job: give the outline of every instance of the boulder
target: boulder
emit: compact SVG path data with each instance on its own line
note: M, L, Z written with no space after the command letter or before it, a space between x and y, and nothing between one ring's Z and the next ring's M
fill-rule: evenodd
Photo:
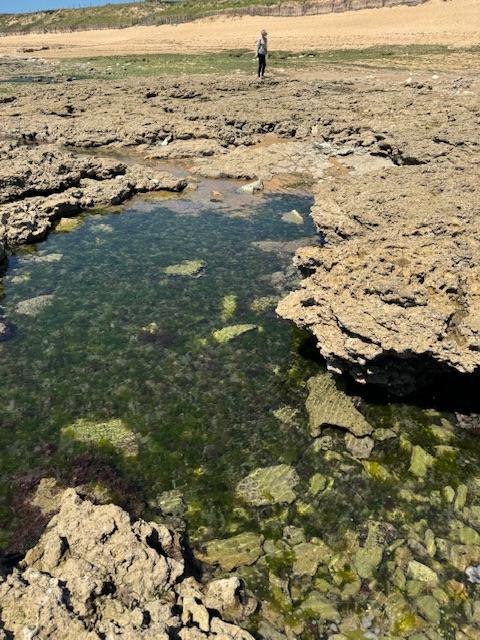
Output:
M289 294L276 308L280 315L311 331L330 371L350 373L357 381L379 384L400 395L408 393L442 373L480 373L480 352L477 348L480 338L480 295L477 284L480 278L480 199L478 195L480 172L478 164L464 162L460 169L450 165L392 167L376 174L325 180L317 186L312 217L326 243L324 247L302 248L298 252L294 262L305 277L300 289Z
M0 628L8 637L29 638L34 635L45 640L72 638L83 640L97 640L104 637L153 640L167 640L172 637L189 638L223 638L227 640L253 640L252 636L236 624L224 621L219 617L220 611L244 618L255 610L256 604L245 590L243 583L237 578L204 585L185 575L184 549L177 533L165 525L140 521L132 523L127 513L115 505L94 505L71 489L62 494L57 515L53 517L37 545L28 551L20 566L4 579L0 579Z

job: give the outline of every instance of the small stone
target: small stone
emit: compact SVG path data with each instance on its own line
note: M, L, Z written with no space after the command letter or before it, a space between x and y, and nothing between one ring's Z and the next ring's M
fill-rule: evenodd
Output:
M386 467L376 461L363 461L362 463L365 470L368 475L374 480L385 482L386 481L393 479L393 477Z
M428 470L434 463L434 458L429 454L421 447L419 445L415 445L412 449L411 459L410 464L409 471L414 475L419 478L423 478L427 475Z
M372 435L373 439L378 442L381 442L390 439L398 437L397 433L393 429L385 428L375 429Z
M431 622L437 625L440 623L440 608L438 603L433 596L429 595L420 596L416 601L417 606L422 616Z
M338 611L334 604L317 591L312 591L302 603L299 608L304 613L312 615L317 619L327 621L340 622L340 616Z
M15 311L19 314L35 317L50 305L53 301L55 295L49 294L45 295L42 295L19 302L15 307Z
M425 533L425 546L428 554L432 557L434 557L436 553L435 535L431 529L427 529Z
M368 459L370 456L374 446L374 442L372 438L368 436L362 438L358 438L350 433L345 434L345 442L347 450L357 459Z
M317 539L315 543L311 542L305 542L294 546L293 549L295 555L295 559L292 571L294 575L308 575L313 576L317 570L320 563L327 563L331 559L332 553L331 549L322 541Z
M454 501L455 497L455 493L454 489L450 486L447 486L443 488L442 493L444 498L446 502L451 503Z
M408 564L408 571L411 577L416 580L434 585L438 583L438 576L432 569L425 565L415 560L411 560Z
M238 325L233 325L214 331L212 335L215 341L221 344L228 342L245 334L259 329L258 325L248 324L240 324Z
M468 492L468 487L464 484L462 484L457 487L456 496L454 502L454 509L458 511L462 509L466 503Z
M152 502L150 506L158 507L164 515L182 516L185 512L186 508L182 492L174 489L162 493Z
M237 190L242 193L252 194L257 193L263 191L264 187L263 183L260 179L251 183L242 186Z
M259 468L255 470L237 484L236 495L244 501L251 505L258 506L281 503L292 503L296 498L296 494L293 489L300 481L297 473L293 467L283 464L269 467Z
M210 201L213 202L222 202L223 200L223 196L221 192L214 190L211 193L210 197Z
M293 210L289 212L282 215L281 219L285 222L292 224L300 225L304 224L304 220L300 213L295 210Z
M263 537L254 533L246 532L227 539L212 540L205 545L205 552L201 552L197 553L198 557L205 562L211 564L218 564L226 571L230 571L240 566L247 566L252 564L257 561L262 552Z
M368 579L373 577L382 560L383 554L383 549L379 546L372 546L374 547L363 548L359 549L355 554L353 563L357 572L361 578Z
M325 476L319 473L315 473L310 479L309 484L309 491L311 495L315 496L326 488L327 484L327 480Z
M170 276L175 276L192 277L197 278L204 274L203 273L206 267L206 262L202 260L186 260L180 263L168 266L163 269L164 273Z
M288 544L292 546L297 545L302 543L306 541L304 529L291 525L286 525L283 530L283 538Z
M475 584L480 584L480 565L476 565L478 566L470 566L466 568L465 572L468 578L468 581Z

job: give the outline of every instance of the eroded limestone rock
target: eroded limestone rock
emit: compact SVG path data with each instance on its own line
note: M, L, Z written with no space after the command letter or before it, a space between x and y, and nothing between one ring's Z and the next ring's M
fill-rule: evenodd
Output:
M16 638L30 638L34 635L45 640L72 638L83 640L98 640L103 637L116 637L128 639L165 640L174 636L188 639L199 638L215 638L227 640L253 640L252 636L235 624L223 621L218 615L222 611L240 620L256 610L256 601L249 596L240 580L235 578L204 585L185 575L184 551L177 533L164 525L139 521L132 523L127 513L112 504L99 506L80 498L74 490L66 490L62 496L58 514L53 517L38 544L26 554L24 561L4 580L0 579L0 629Z

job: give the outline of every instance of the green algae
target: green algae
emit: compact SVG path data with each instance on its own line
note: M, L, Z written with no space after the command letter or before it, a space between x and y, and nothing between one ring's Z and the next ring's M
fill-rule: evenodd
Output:
M221 307L221 318L223 322L228 322L234 315L236 311L237 307L237 296L234 294L230 294L223 297Z
M118 419L112 419L105 421L95 421L84 419L80 419L64 428L60 431L63 439L70 439L80 443L89 444L100 446L109 446L126 456L136 456L138 453L138 442L136 434L124 424L122 420Z

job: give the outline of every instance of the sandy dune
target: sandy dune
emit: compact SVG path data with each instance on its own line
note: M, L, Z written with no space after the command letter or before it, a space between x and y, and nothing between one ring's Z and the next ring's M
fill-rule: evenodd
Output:
M480 0L432 0L425 4L413 7L401 6L393 8L374 9L338 14L286 18L262 17L222 18L205 20L174 26L136 27L120 30L104 30L57 34L44 34L20 36L9 36L0 38L0 55L22 55L18 48L47 45L51 48L40 55L53 58L101 55L173 52L195 52L252 47L257 33L261 28L266 27L271 33L271 46L276 49L298 51L308 49L353 48L384 44L443 44L459 46L472 46L480 43Z

